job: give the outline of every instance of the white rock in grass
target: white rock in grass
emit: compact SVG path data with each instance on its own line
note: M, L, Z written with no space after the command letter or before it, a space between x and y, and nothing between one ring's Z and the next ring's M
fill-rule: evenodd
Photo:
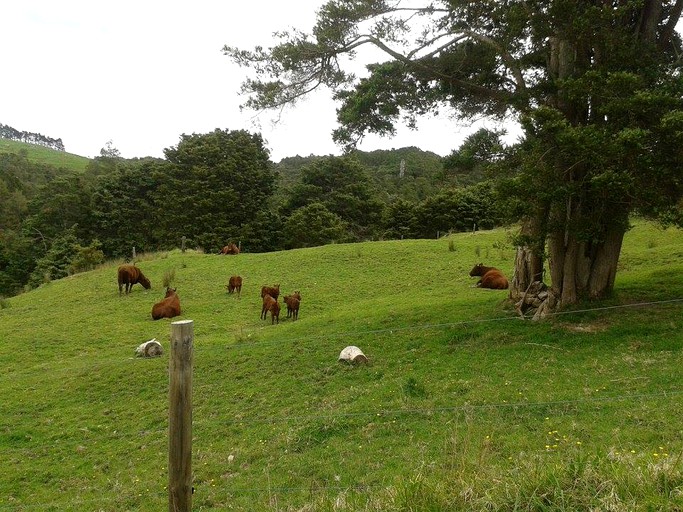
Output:
M162 355L163 351L162 345L155 338L141 344L136 348L135 352L138 357L157 357Z
M340 361L345 361L351 363L367 363L368 359L358 347L354 346L346 346L341 352L338 359Z

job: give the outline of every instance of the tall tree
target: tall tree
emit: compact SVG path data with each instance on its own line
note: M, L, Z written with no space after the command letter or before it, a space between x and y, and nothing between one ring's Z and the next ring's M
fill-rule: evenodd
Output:
M159 185L154 193L157 206L162 212L159 218L159 225L169 238L184 236L211 251L216 250L229 241L237 239L243 227L255 219L259 212L268 209L276 178L268 152L260 135L249 133L243 130L233 131L217 129L207 134L182 135L178 145L164 150L168 162L155 170L153 176Z
M373 189L366 169L353 158L329 156L315 160L302 170L300 182L294 186L283 210L287 215L296 209L314 203L320 203L347 223L349 229L357 240L370 236L380 223L383 206Z
M494 163L503 158L504 150L501 138L505 133L501 131L482 128L466 138L458 149L454 150L444 159L443 166L444 181L459 186L471 185L483 181L487 176L487 169Z
M110 139L100 151L100 155L90 160L86 166L85 175L86 182L93 187L100 177L111 175L126 165L126 163L122 157L119 150L114 146Z
M137 163L111 170L111 174L101 175L93 191L92 200L92 213L94 220L94 231L102 243L103 250L109 256L131 255L133 246L139 251L171 248L177 246L177 239L166 245L162 243L165 238L159 230L159 219L164 213L157 209L154 198L156 190L159 184L155 176L164 174L156 172L164 168L164 163L152 160L144 160Z
M527 206L523 214L524 236L535 243L521 248L516 267L533 255L535 274L547 242L552 286L552 306L608 295L613 287L621 245L631 212L639 210L657 216L672 212L683 195L680 167L683 157L683 80L681 72L681 41L675 30L683 9L683 0L505 0L437 0L407 5L397 0L330 0L318 11L317 22L310 34L297 31L282 34L282 42L269 49L259 47L252 51L226 46L223 51L236 62L253 68L257 74L242 85L250 108L277 108L294 103L317 87L330 87L341 104L334 136L339 143L352 147L365 133L391 135L400 119L414 126L419 115L449 107L457 118L470 119L485 116L500 119L510 116L523 125L526 145L519 146L521 166L515 178L531 186L522 190ZM381 50L388 60L367 66L368 75L359 79L341 67L345 57L352 57L365 46ZM516 280L514 292L523 291L524 280Z
M83 176L77 173L65 173L38 189L35 197L28 204L28 215L23 224L24 231L42 244L49 245L69 229L81 241L89 241L93 236L92 229L92 219L90 205L90 192L84 185Z
M295 248L319 246L335 242L343 242L348 240L348 233L346 224L340 216L328 210L326 206L319 202L312 202L298 209L286 220L283 230L286 248Z

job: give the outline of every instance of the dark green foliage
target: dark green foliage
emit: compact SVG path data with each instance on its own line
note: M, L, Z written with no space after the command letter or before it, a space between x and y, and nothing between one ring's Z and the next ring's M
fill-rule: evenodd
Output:
M29 277L35 266L37 250L35 244L28 238L15 231L4 230L0 235L0 295L9 296L18 293L28 281Z
M43 186L58 175L59 171L51 166L32 162L28 158L28 152L24 150L18 153L0 153L0 229L17 228L27 213L29 201L35 196L38 189Z
M342 242L349 241L346 223L337 214L330 212L324 204L317 202L313 202L297 209L285 222L283 232L285 248L297 248L318 246L336 242Z
M477 185L461 189L447 189L432 197L427 199L418 206L416 213L417 220L422 237L435 236L437 231L441 233L452 231L456 232L469 231L476 229L490 229L501 224L501 216L498 211L493 182L484 182Z
M58 279L68 276L72 273L72 263L82 248L79 244L72 228L53 241L50 248L44 256L38 260L35 268L31 274L29 284L33 287Z
M254 135L244 131L217 130L205 135L183 135L178 146L165 149L167 161L154 170L153 177L159 184L154 194L159 226L167 238L173 233L176 238L182 235L195 240L207 250L213 252L235 237L243 226L254 220L259 211L267 209L269 200L275 188L275 177L267 150L260 135Z
M120 156L120 152L113 146L111 141L108 141L105 147L100 150L100 155L90 160L87 165L84 174L84 178L91 187L96 185L99 179L113 175L118 171L130 164Z
M130 255L133 247L139 252L161 248L165 248L161 243L162 234L157 223L157 212L154 200L154 194L158 186L155 176L156 169L163 168L163 164L154 162L145 162L139 165L117 169L112 174L101 177L92 195L92 213L95 220L95 231L102 242L103 249L107 255L114 256Z
M245 252L267 252L283 249L283 221L280 216L270 210L263 209L258 211L253 220L243 225L239 231L238 236L242 242L242 250Z
M70 273L74 273L92 270L98 265L104 263L104 254L101 249L101 245L98 240L94 240L91 245L84 247L79 244L76 244L75 249L76 251L72 260L71 259Z
M503 152L503 146L500 138L504 133L500 131L481 129L467 137L460 147L443 160L443 169L444 181L455 185L466 186L481 182L487 178L487 170L494 163L502 158Z
M442 176L443 174L442 157L433 153L424 151L414 147L408 147L394 150L380 150L368 152L355 151L351 154L365 167L382 199L390 200L395 197L400 197L413 201L420 201L437 192L443 184Z
M324 205L325 209L335 214L347 224L352 239L361 240L372 237L381 218L382 206L364 168L356 160L349 157L325 157L315 161L302 170L301 181L291 189L291 193L283 208L283 213L287 215L302 207L316 203Z
M483 182L470 187L454 189L447 189L416 204L401 200L396 201L388 206L384 222L384 236L388 238L431 238L451 232L470 231L474 229L490 229L501 224L503 219L493 182Z
M442 156L412 146L398 149L367 151L354 150L350 154L364 169L380 199L384 201L390 201L397 197L413 201L418 201L436 193L443 184L443 175ZM275 165L281 179L277 194L285 199L292 187L301 181L302 172L304 168L325 157L312 155L307 157L300 156L285 158Z
M91 234L92 216L90 205L90 194L81 175L73 173L65 173L50 181L38 190L35 196L28 205L28 216L24 223L24 230L31 235L37 235L44 241L48 242L63 234L68 229L73 229L73 234L82 240L88 240Z
M384 229L383 236L388 239L395 239L412 238L419 230L419 222L417 216L417 204L400 198L390 203L389 203L384 212L383 225Z

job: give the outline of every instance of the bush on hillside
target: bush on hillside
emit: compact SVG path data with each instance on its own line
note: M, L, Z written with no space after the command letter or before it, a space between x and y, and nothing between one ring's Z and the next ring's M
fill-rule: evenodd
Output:
M76 252L71 262L70 273L82 272L92 270L98 265L102 264L105 258L99 240L94 240L90 245L86 247L76 244Z
M298 248L318 246L336 242L345 242L348 238L346 224L339 216L331 212L321 203L315 202L297 209L285 222L284 229L285 247L290 248Z
M89 245L85 247L80 244L72 229L68 229L65 234L55 239L45 255L39 259L29 279L29 286L36 287L50 281L62 278L77 272L90 270L104 261L104 255L100 248L100 243L96 240Z

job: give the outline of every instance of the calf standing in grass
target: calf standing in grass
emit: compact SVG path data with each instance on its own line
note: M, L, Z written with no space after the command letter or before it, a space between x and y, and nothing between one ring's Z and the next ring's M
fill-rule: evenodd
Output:
M168 287L166 293L165 298L153 306L151 314L153 319L156 320L163 318L172 318L181 314L179 298L176 292L176 289Z
M280 305L275 298L267 294L263 298L263 302L261 314L260 318L264 320L267 318L267 314L270 310L271 316L271 324L274 324L276 319L278 324L279 324Z
M151 284L149 279L145 277L139 268L129 264L118 266L118 281L119 293L121 296L123 287L125 284L125 293L128 294L134 284L140 283L145 289L151 289Z
M287 306L287 318L291 317L294 321L298 319L298 314L300 305L301 297L300 292L296 291L291 295L287 295L282 298Z
M473 267L469 274L471 277L476 276L480 276L481 278L476 284L477 287L492 289L508 289L509 284L507 279L500 270L494 267L490 267L484 266L481 262Z
M227 287L228 293L231 294L237 292L238 297L240 297L241 293L242 281L242 277L234 275L230 277L228 286Z
M280 284L278 284L272 287L267 286L263 286L261 290L261 297L263 298L267 295L269 295L276 300L278 299L280 291Z

